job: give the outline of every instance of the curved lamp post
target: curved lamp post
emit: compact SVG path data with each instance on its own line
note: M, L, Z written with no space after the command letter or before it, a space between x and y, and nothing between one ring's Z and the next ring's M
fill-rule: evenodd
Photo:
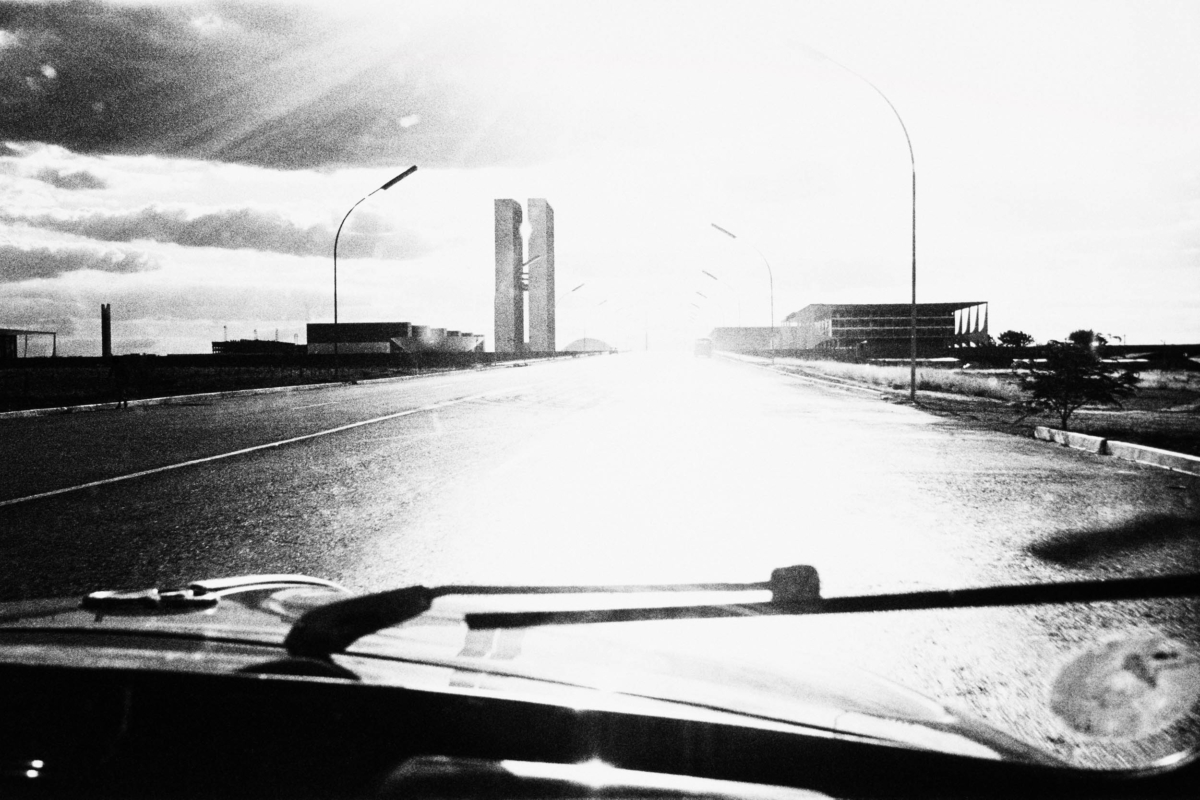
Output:
M346 221L355 208L369 197L378 192L387 190L397 183L417 170L418 166L414 165L361 198L346 212L336 232L333 250L333 289L334 311L334 343L335 377L340 376L339 353L339 345L340 337L338 315L337 282L337 249L341 231Z
M776 330L774 312L773 287L773 275L768 261L760 249L752 243L748 241L747 242L761 257L768 271L770 291L771 346L772 362L773 363L776 346ZM710 223L715 229L734 239L738 238L735 234L715 223Z
M912 143L906 125L893 103L876 85L855 71L815 49L806 46L805 49L816 54L864 82L881 97L892 111L900 125L905 137L909 153L912 178L912 255L911 278L912 290L910 308L911 321L910 340L910 401L916 405L916 367L917 349L916 338L917 324L916 301L916 273L917 269L916 248L916 181L915 158Z

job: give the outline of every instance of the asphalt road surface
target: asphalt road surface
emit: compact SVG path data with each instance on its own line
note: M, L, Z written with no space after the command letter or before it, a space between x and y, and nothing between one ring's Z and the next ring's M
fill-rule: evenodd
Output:
M0 600L84 593L96 589L167 588L205 576L292 571L323 576L360 590L446 583L619 583L765 580L774 566L805 563L819 568L825 596L1200 571L1200 491L1194 478L968 427L912 408L821 388L764 368L721 359L628 354L197 403L0 421ZM1194 642L1200 623L1194 601L1142 601L1120 604L701 622L705 636L719 635L747 659L786 642L867 666L922 692L968 708L1001 727L1087 764L1113 755L1113 745L1077 736L1045 711L1047 688L1062 660L1105 637L1150 631ZM1128 745L1119 757L1135 762L1196 738L1195 716L1158 735Z

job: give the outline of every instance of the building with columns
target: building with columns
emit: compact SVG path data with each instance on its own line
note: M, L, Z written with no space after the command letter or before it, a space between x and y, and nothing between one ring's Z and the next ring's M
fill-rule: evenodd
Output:
M554 264L554 211L545 199L528 199L527 209L531 226L528 249L529 350L536 352L552 352L556 350Z
M494 351L499 352L551 352L556 351L554 269L554 222L553 209L544 198L528 199L527 207L530 226L527 260L520 228L524 218L520 204L511 198L494 200L495 239ZM529 293L529 341L525 339L525 291Z

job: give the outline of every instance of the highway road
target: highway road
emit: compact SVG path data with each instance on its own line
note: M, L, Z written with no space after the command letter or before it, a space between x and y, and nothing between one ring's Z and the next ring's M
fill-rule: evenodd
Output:
M760 581L776 566L804 563L819 567L825 596L1200 570L1197 482L1172 473L972 428L904 406L822 388L764 368L734 361L651 354L595 357L305 391L0 422L0 598L8 600L121 588L168 587L201 577L258 572L308 572L366 591L414 583ZM1196 602L1149 601L1089 607L913 612L868 616L747 620L721 634L748 657L786 636L798 646L834 652L938 698L965 705L996 724L1086 762L1096 749L1039 711L1055 666L1077 649L1114 633L1151 630L1186 639L1200 629ZM1137 744L1144 754L1166 747L1165 740Z

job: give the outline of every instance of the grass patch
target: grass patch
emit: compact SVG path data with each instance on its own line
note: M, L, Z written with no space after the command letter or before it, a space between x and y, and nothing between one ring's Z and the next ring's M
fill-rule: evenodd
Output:
M1200 456L1200 410L1182 410L1200 402L1200 374L1193 371L1144 371L1136 396L1123 399L1121 407L1084 407L1071 416L1071 431ZM997 404L982 404L966 398L982 396L1009 402L1023 399L1014 379L1007 371L973 374L958 369L918 369L918 389L942 393L921 397L921 405L929 412L1000 432L1030 437L1036 425L1059 427L1055 414L1026 415L1017 409ZM835 362L794 362L809 372L886 388L908 390L909 368Z
M1194 393L1200 400L1200 371L1162 370L1146 370L1138 373L1141 379L1138 389L1174 390Z
M978 374L955 369L918 368L917 373L917 388L921 390L943 392L971 396L992 398L1006 402L1012 402L1022 399L1023 395L1016 384L1015 379L1006 374ZM905 367L818 361L805 361L802 367L825 375L893 389L904 389L909 386L910 369Z

